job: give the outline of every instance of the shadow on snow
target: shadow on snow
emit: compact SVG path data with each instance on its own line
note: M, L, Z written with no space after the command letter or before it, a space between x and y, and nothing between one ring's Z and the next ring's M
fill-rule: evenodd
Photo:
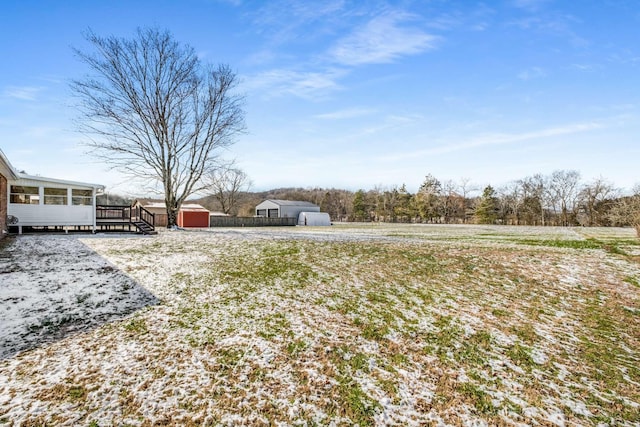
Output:
M130 277L87 246L78 237L49 235L33 235L6 239L0 243L0 360L10 358L22 351L32 349L48 343L63 339L72 334L93 329L112 321L120 319L146 306L158 304L158 299Z

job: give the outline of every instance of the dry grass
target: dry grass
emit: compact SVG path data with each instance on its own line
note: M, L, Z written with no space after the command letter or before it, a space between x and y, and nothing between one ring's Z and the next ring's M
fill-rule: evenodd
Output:
M143 309L131 317L0 362L0 418L10 425L54 423L73 425L415 425L483 425L638 425L640 418L640 268L634 254L638 247L630 230L583 230L494 227L352 226L327 229L227 230L185 233L167 232L129 245L118 239L88 239L84 242L161 299L160 305Z

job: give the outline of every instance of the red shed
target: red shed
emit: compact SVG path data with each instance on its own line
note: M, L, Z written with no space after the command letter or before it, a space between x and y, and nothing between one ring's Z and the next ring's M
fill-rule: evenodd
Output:
M203 207L197 204L183 204L178 213L177 223L179 227L209 227L210 217L210 212Z

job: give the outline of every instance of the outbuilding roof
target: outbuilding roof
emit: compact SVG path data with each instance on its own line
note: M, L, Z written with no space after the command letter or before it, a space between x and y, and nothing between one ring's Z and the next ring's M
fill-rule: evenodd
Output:
M269 201L274 203L280 206L300 206L317 207L317 205L310 202L304 201L278 200L280 199L269 199L266 201Z
M197 211L209 211L202 206L198 204L192 203L183 203L180 210ZM159 208L166 209L166 205L165 202L148 202L146 203L141 203L142 206L148 209L151 208Z

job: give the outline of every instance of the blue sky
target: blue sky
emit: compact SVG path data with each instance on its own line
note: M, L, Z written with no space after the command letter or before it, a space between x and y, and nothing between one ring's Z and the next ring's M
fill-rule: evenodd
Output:
M74 56L71 47L88 48L82 32L89 28L100 35L133 36L136 27L154 26L169 29L178 40L192 45L205 62L228 64L239 74L246 99L247 131L225 155L233 157L252 179L254 191L287 186L359 189L406 184L413 193L429 173L444 181L468 178L479 185L499 185L537 173L548 174L557 169L577 169L585 182L601 176L626 189L640 181L640 12L637 1L607 0L562 1L546 0L460 1L321 1L169 0L51 1L16 0L3 2L0 11L2 65L0 69L0 147L14 165L32 174L106 184L109 191L142 196L142 188L94 161L81 144L85 137L74 132L72 103L68 83L88 71Z

